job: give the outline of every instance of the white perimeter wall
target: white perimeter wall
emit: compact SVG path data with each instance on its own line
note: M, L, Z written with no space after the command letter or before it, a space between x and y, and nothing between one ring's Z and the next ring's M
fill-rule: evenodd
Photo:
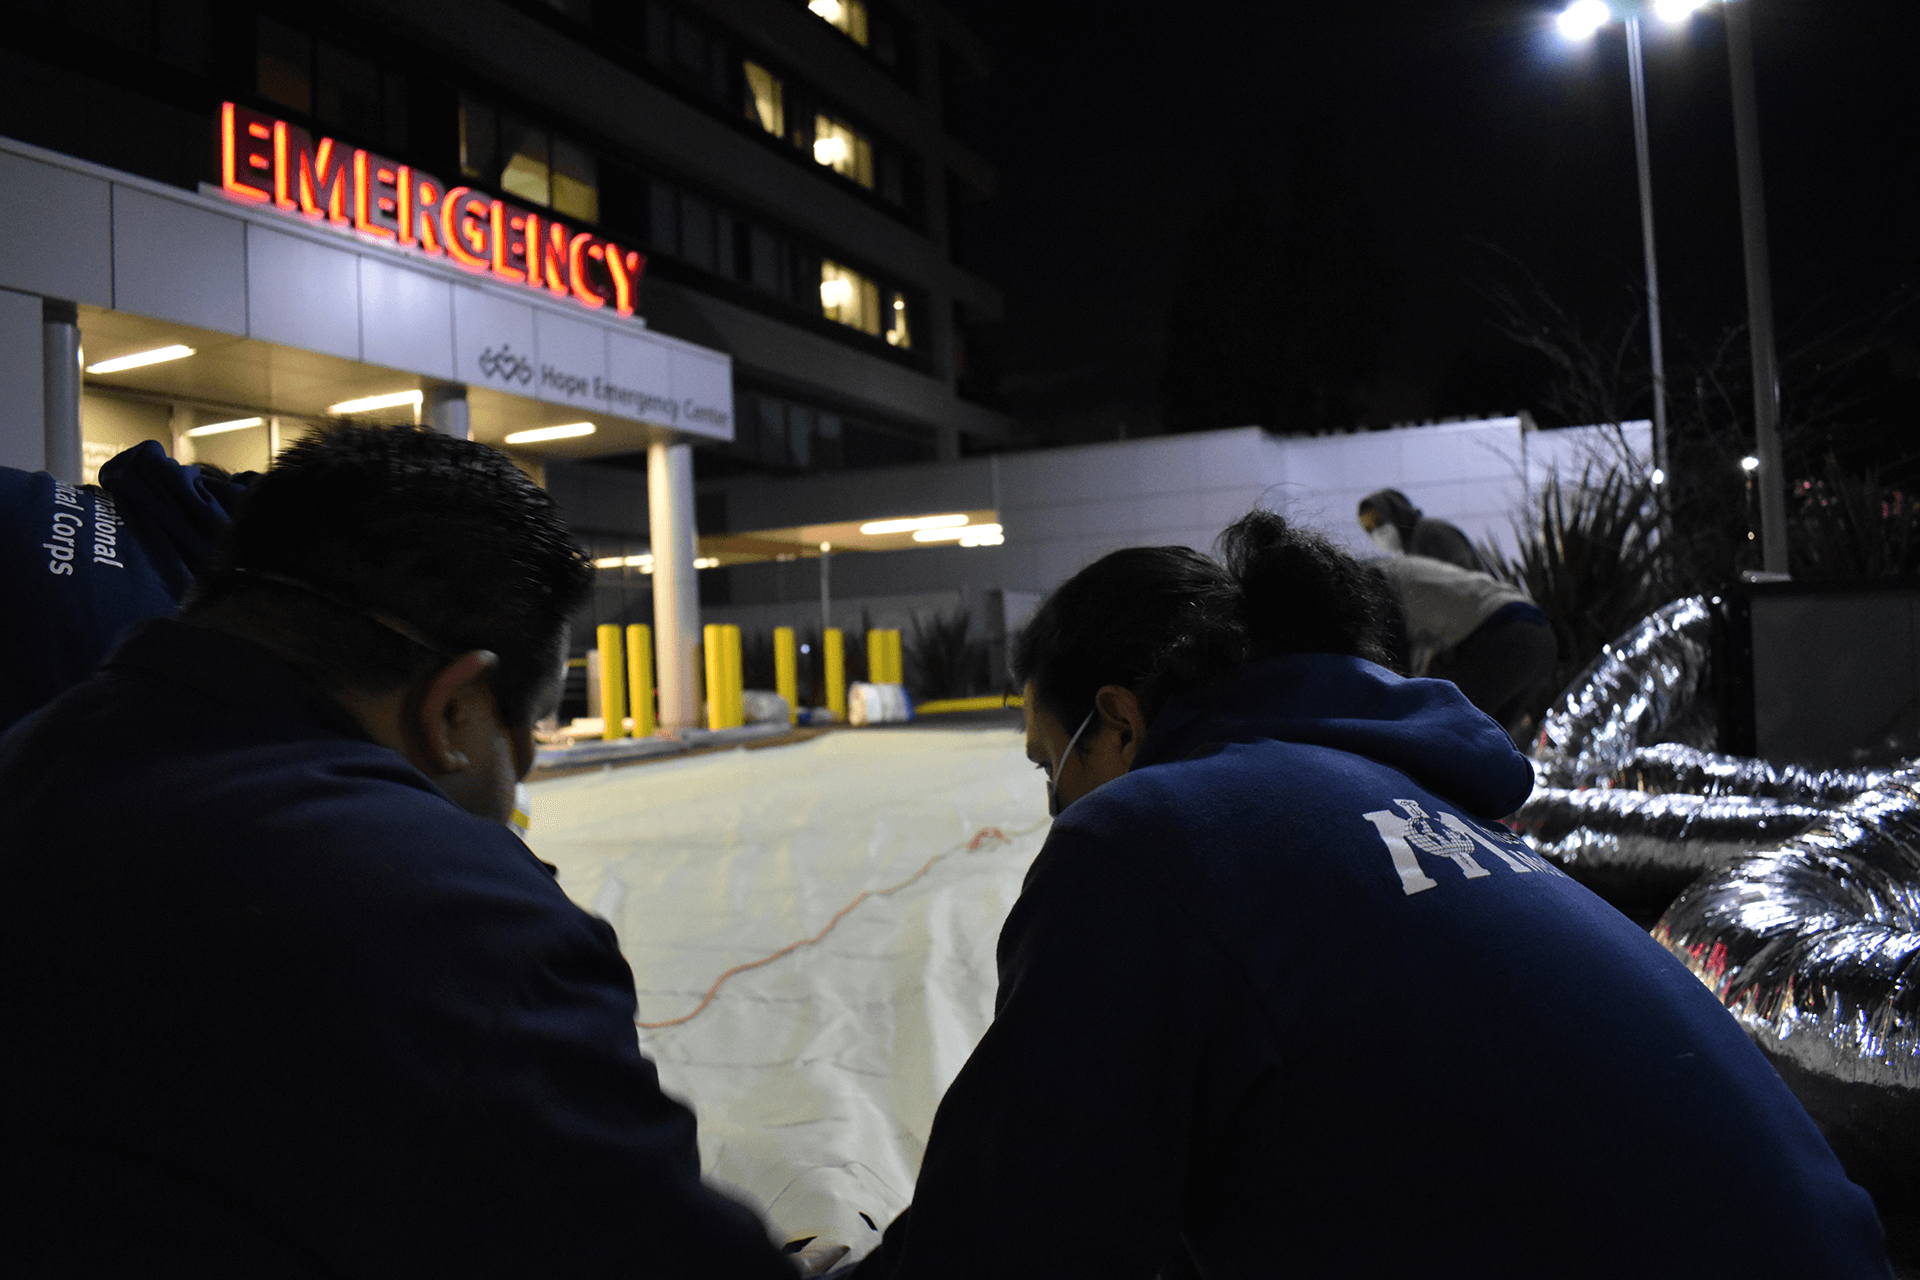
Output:
M906 617L942 598L949 609L995 588L1004 593L1007 625L1017 627L1042 594L1108 550L1131 545L1183 544L1207 551L1226 524L1257 505L1277 510L1363 555L1377 554L1356 523L1361 497L1380 488L1400 488L1430 517L1445 519L1510 554L1517 548L1512 525L1549 474L1575 484L1588 463L1649 465L1649 424L1526 431L1517 417L1320 437L1278 438L1252 427L869 471L827 473L782 480L750 478L708 486L726 491L731 532L986 507L999 510L1006 543L992 548L947 548L835 556L835 622L855 623L863 605L878 625L902 626ZM705 609L708 619L750 626L818 622L810 562L733 569L734 604Z
M1359 499L1381 488L1399 488L1429 517L1452 521L1476 542L1488 540L1510 554L1517 546L1512 524L1550 473L1575 482L1589 459L1605 464L1627 454L1646 466L1650 435L1648 424L1524 432L1518 417L1320 437L1278 439L1254 427L1001 457L1000 509L1007 540L1006 586L1045 591L1093 558L1120 546L1179 542L1205 551L1225 525L1255 506L1275 510L1365 555L1375 554L1355 518Z

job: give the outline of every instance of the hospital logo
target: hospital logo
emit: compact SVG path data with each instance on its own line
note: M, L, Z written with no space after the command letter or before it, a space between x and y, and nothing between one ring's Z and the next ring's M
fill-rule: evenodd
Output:
M503 343L497 352L491 348L485 349L476 363L484 374L508 383L517 382L524 384L531 382L534 373L530 358L513 353L509 344Z

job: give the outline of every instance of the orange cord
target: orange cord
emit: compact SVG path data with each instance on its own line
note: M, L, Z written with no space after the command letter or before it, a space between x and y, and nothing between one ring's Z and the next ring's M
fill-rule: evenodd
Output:
M680 1017L656 1022L634 1021L640 1029L661 1029L685 1024L703 1012L714 1000L723 984L736 975L772 963L803 947L818 943L828 936L847 915L869 898L889 896L909 887L921 879L938 862L956 852L975 852L989 842L1010 843L1012 838L997 827L981 828L968 842L936 854L908 879L884 889L863 891L836 913L825 927L813 936L795 941L764 957L734 966L722 972L692 1011ZM1015 836L1025 835L1039 829L1037 825L1015 832Z

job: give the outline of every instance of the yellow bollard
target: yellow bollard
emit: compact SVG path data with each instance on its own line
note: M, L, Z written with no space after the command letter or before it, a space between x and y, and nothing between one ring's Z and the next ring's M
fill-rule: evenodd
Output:
M889 683L904 684L903 646L902 631L896 628L888 630Z
M794 630L790 627L775 627L773 633L776 691L785 699L789 707L790 723L796 722L798 717L797 696L797 650Z
M867 665L867 679L869 683L879 684L887 682L887 665L885 631L880 629L870 629L866 634L865 654Z
M703 629L705 681L708 729L724 728L727 700L727 686L723 673L723 654L725 645L721 628L718 624L706 624Z
M823 634L823 658L826 707L836 721L845 721L847 712L846 698L847 688L844 652L844 635L840 628L826 628Z
M627 651L627 688L634 721L633 737L650 737L657 729L653 685L653 659L650 627L644 624L631 624L626 628Z
M727 681L727 726L738 727L744 724L742 635L740 628L733 624L724 624L722 629L724 673Z
M627 736L623 721L626 713L625 685L621 630L617 624L602 624L596 630L599 658L599 673L602 711L604 722L603 739L610 741Z

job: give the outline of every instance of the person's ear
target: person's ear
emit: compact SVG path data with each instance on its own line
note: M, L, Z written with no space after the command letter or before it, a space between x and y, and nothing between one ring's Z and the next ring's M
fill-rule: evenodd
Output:
M490 677L498 665L497 656L488 650L473 650L458 655L432 675L410 728L416 734L424 750L429 777L464 771L471 763L467 755L456 746L456 734L473 718L493 707Z
M1129 767L1146 733L1146 722L1137 698L1131 690L1119 685L1105 685L1097 691L1094 702L1102 721L1102 733L1115 732L1116 748L1124 766Z

